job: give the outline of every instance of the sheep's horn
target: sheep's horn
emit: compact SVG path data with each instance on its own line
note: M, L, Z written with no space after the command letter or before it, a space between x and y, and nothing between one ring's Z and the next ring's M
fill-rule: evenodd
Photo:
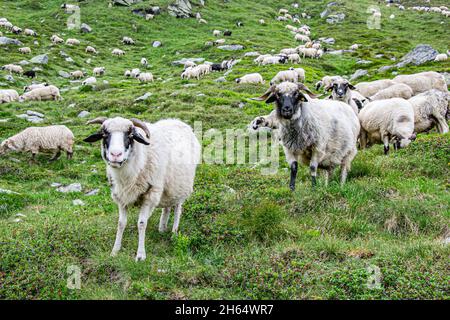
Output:
M263 101L267 100L272 93L272 87L270 87L262 96L254 98L251 98L251 100L259 101Z
M135 118L131 118L130 120L133 124L134 126L142 129L145 133L148 139L149 137L150 139L150 132L146 124L140 120Z
M107 117L100 117L96 118L87 122L86 124L103 124L103 122L107 120Z
M298 86L299 86L299 90L300 90L304 91L308 93L310 97L314 98L318 97L313 93L312 93L310 89L308 87L301 83L299 83Z

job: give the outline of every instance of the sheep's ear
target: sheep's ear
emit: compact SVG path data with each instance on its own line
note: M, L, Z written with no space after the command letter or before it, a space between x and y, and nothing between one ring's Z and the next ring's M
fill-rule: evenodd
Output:
M84 139L82 140L85 142L91 143L96 142L102 139L103 137L103 133L99 132L95 133L91 135Z
M276 98L274 94L272 94L267 98L266 103L267 104L269 104L275 102Z
M349 82L348 87L352 90L356 90L355 86L350 83Z
M131 138L137 142L145 145L149 145L150 143L144 139L145 138L141 135L135 130L133 130L132 136Z
M330 91L333 89L333 85L328 85L330 86L325 87L325 91L329 92Z
M255 98L251 98L251 100L260 101L267 101L265 102L270 103L274 101L273 98L271 102L266 102L273 97L272 91L270 88L269 90L265 92L262 96Z

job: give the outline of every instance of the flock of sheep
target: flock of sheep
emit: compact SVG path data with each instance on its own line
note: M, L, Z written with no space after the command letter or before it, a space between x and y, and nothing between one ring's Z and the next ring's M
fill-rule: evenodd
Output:
M362 149L374 144L383 144L386 154L392 142L396 149L405 147L415 139L417 133L426 132L435 127L441 133L448 132L449 105L450 97L444 77L436 72L425 72L353 85L341 76L326 76L316 84L316 91L323 87L326 98L322 100L305 85L306 73L302 68L291 67L278 73L270 80L270 87L265 94L256 99L275 104L275 108L269 115L258 117L250 123L251 130L267 127L280 130L276 132L281 142L291 171L290 188L294 191L299 162L310 166L312 185L316 185L317 169L324 169L326 183L336 167L341 167L341 183L345 183L352 162L358 151L358 146ZM112 255L116 255L121 247L122 235L127 223L127 208L134 203L140 203L140 212L138 222L139 242L136 260L145 260L145 232L148 220L155 208L163 208L159 226L161 232L166 231L170 212L174 210L175 217L172 232L178 231L183 202L192 194L196 169L201 157L201 147L190 126L178 120L162 120L152 124L133 119L99 117L87 123L100 125L100 129L83 140L90 143L101 141L101 155L107 166L107 174L111 187L112 197L119 207L119 222ZM54 151L51 161L58 159L63 151L71 158L73 153L74 136L70 129L62 125L43 127L30 127L0 143L0 156L10 151L31 152L33 159L40 151ZM310 38L311 34L310 26L304 25L297 27L287 24L286 29L293 34L294 39L304 43L294 48L284 48L277 55L266 54L260 55L253 60L259 66L290 63L299 64L303 58L320 58L324 53L321 42ZM62 99L58 87L45 83L33 83L25 87L22 97L14 90L0 90L0 102L55 100ZM203 63L198 65L191 61L186 61L181 75L181 79L198 79L214 71L224 71L232 68L240 60L231 59L216 63ZM97 78L105 74L106 67L95 67L90 78L81 70L72 71L69 76L74 79L84 79L82 85L94 85ZM154 82L153 74L137 68L123 72L125 77L135 78L142 82ZM16 27L5 18L0 18L0 26L17 34L36 36L36 31ZM264 78L258 73L251 73L235 79L237 83L265 84ZM70 38L65 41L57 35L52 35L51 40L54 45L64 43L70 46L81 46L80 40ZM300 23L299 19L291 15L287 9L280 9L277 20ZM8 64L1 68L11 73L26 74L20 65ZM231 31L213 30L213 36L231 36ZM135 42L131 37L123 37L122 43L131 47ZM114 48L111 53L123 57L125 50ZM97 54L97 50L91 46L86 46L86 53ZM143 68L148 68L148 59L142 58L140 63ZM24 54L29 54L31 50L26 47L18 49ZM64 10L75 10L69 5L63 5ZM201 17L197 15L198 22L203 23ZM225 42L216 40L215 45ZM358 50L356 43L351 49Z

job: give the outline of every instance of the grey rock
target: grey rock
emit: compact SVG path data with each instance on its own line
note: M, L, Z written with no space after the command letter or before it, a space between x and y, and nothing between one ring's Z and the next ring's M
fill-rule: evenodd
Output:
M19 62L19 65L24 66L31 64L30 63L30 62L26 60L23 60Z
M360 60L355 63L363 65L371 64L372 62L373 61L364 60Z
M242 50L245 48L241 45L231 44L233 45L226 45L218 46L217 48L221 50L233 51Z
M47 54L43 54L33 57L30 61L31 63L38 64L47 64L49 59Z
M112 2L114 5L129 6L130 6L135 3L141 2L143 0L112 0Z
M135 102L144 101L148 99L152 94L153 93L148 92L143 95L139 97L134 100Z
M251 51L253 52L247 52L243 55L246 57L260 56L259 55L261 54L258 52Z
M67 57L66 59L65 57L65 61L70 63L74 63L74 61L71 57Z
M20 41L16 39L8 38L9 37L0 36L0 45L16 45L20 46L24 44Z
M214 81L219 83L226 82L226 78L225 77L222 77L218 78Z
M186 62L191 61L196 63L197 64L201 63L206 60L203 58L182 58L184 59L174 61L173 60L172 65L185 65Z
M198 86L199 85L194 83L191 83L183 85L183 87L187 87L186 88Z
M442 74L444 77L446 81L447 86L450 85L450 73L446 72L442 73Z
M53 183L49 186L56 188L54 187L59 187L63 184L59 183L54 182L55 183Z
M434 60L439 53L429 45L423 44L419 44L421 45L416 46L413 50L403 57L400 62L396 66L399 68L403 67L409 64L417 65L421 65L425 63L430 61L434 61Z
M174 3L168 6L168 10L169 14L178 18L188 18L192 16L192 6L189 0L176 0Z
M330 45L334 45L335 43L335 39L333 38L319 38L319 41L323 42Z
M27 110L26 113L29 116L34 116L42 118L46 117L44 115L44 114L34 111L30 110Z
M90 191L86 193L85 192L85 196L93 196L98 194L100 190L98 189L94 189Z
M368 74L368 71L363 69L360 69L358 70L352 75L350 79L351 81L359 78L364 76Z
M90 115L90 112L84 110L80 112L77 116L79 118L84 118Z
M329 15L327 19L326 18L326 22L330 24L334 24L339 23L344 21L346 16L344 13L339 13L337 14Z
M40 117L34 116L29 116L25 119L28 121L32 123L40 123L44 121L44 119Z
M0 194L14 194L18 195L19 193L6 189L4 189L0 188Z
M78 199L76 199L72 201L72 204L75 206L84 206L85 204L82 200Z
M379 59L384 57L384 54L379 54L375 55L375 58Z
M90 64L92 62L91 58L88 58L86 61L87 64Z
M70 74L64 71L59 71L58 74L60 77L66 78L70 78Z
M68 54L61 50L59 54L63 57L68 57Z
M92 32L92 28L87 24L86 23L82 23L80 27L80 31L83 33L88 33Z
M152 45L154 48L162 46L162 43L159 41L154 41Z
M9 75L5 75L5 80L12 82L16 81L15 80L13 76L8 74Z
M82 187L80 183L73 183L67 186L61 186L57 188L57 191L63 193L81 192L82 191Z
M224 75L225 77L229 75L232 71L233 70L228 70L228 71L224 73Z
M342 55L344 52L344 50L333 50L331 51L327 51L327 54L336 55Z
M378 72L381 73L387 72L389 70L395 67L393 66L389 66L389 65L387 66L383 66L378 69Z

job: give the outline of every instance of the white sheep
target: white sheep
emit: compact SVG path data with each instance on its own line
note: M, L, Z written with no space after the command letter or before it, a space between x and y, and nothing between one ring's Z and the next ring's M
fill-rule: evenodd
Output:
M444 54L438 54L435 59L434 61L440 61L438 62L445 61L449 58L448 57L447 54L443 53Z
M5 90L0 90L0 104L5 103L9 103L15 101L19 101L19 95L17 91L12 89L3 89Z
M59 89L55 86L51 85L43 87L34 89L34 90L27 92L24 93L19 99L20 102L29 101L34 101L55 100L62 100Z
M190 66L192 67L188 67L182 72L181 77L183 79L189 79L196 78L198 81L200 78L200 70L194 66Z
M93 69L93 74L96 76L100 76L105 74L105 67L97 67Z
M137 78L141 83L144 82L153 82L154 80L154 78L152 74L153 73L147 72L143 73L140 73L138 77Z
M13 26L13 28L11 30L13 33L18 34L22 33L22 29L21 28L17 26Z
M342 78L338 78L333 80L329 86L324 89L327 91L331 91L331 99L336 101L340 101L345 103L349 105L357 116L359 111L363 106L363 102L355 98L352 90L355 90L355 87L347 80Z
M433 89L417 95L408 100L412 105L414 109L414 129L416 133L427 132L437 125L438 132L442 134L449 132L449 127L447 123L446 118L449 113L450 95L448 92L443 92L439 90Z
M298 74L299 78L298 77L299 81L300 82L304 82L306 78L306 73L304 69L302 68L291 68L288 70L293 70Z
M123 50L116 48L112 50L112 54L117 56L121 56L125 55L125 52Z
M58 159L61 154L61 151L65 151L68 159L71 159L73 154L74 136L71 130L63 125L53 125L55 126L39 127L29 127L17 134L3 141L0 145L0 156L12 151L17 152L31 152L32 156L32 161L39 152L54 152L54 154L50 161Z
M23 72L24 72L22 67L18 65L10 64L8 64L1 67L1 70L6 70L10 72L10 73L14 73L23 74Z
M159 207L163 208L159 226L159 232L166 232L171 208L174 208L175 216L172 232L178 232L183 204L193 191L194 180L197 165L200 161L200 145L190 126L178 120L162 120L152 124L135 119L126 119L117 117L112 119L98 118L87 123L101 123L101 130L85 139L86 142L105 141L101 145L103 159L107 165L107 175L111 185L111 195L119 210L119 220L115 243L110 255L115 256L121 248L122 237L127 221L127 208L135 204L140 204L140 212L138 222L139 243L135 261L146 260L145 243L145 234L147 222L155 208Z
M184 64L184 70L189 67L195 67L197 64L194 62L190 60L187 60Z
M94 77L89 77L83 81L82 84L84 86L93 85L97 83L97 79Z
M380 79L382 80L378 80L370 82L362 82L355 85L356 90L364 96L369 97L374 95L378 92L391 86L395 84L395 82L391 80L387 79Z
M129 78L130 76L131 78L131 71L129 70L125 70L124 75L124 76Z
M306 35L297 33L294 38L295 38L295 40L303 42L309 42L312 40Z
M150 20L154 19L155 16L152 14L147 14L146 13L145 18L147 21Z
M23 34L27 36L37 36L37 34L34 30L26 28L26 30L25 28Z
M74 79L80 79L84 77L85 75L85 73L84 72L80 70L75 70L77 71L70 72L70 77Z
M52 35L51 40L53 44L64 43L64 40L57 35Z
M264 19L260 19L259 22L261 25L265 25L265 20Z
M221 31L219 30L213 30L213 36L219 37L221 35Z
M298 83L299 81L299 75L294 69L290 70L279 71L272 79L270 82L270 85L278 84L279 83L288 81L289 82Z
M255 84L259 83L264 84L265 82L262 76L258 73L252 73L243 76L239 78L235 79L236 83L245 84L250 84L248 83Z
M411 141L415 139L414 128L414 112L412 104L405 99L398 98L379 100L368 103L359 113L359 118L361 125L360 144L361 150L373 144L384 144L384 153L388 155L390 142L393 141L395 149L406 147Z
M139 68L135 68L131 70L130 76L134 78L137 78L141 72Z
M142 66L147 67L148 66L148 62L146 58L141 58L141 61L140 62Z
M38 88L40 88L48 86L48 83L41 83L39 84L32 84L24 87L24 92L28 92Z
M122 38L122 42L127 45L134 45L135 43L135 41L130 37L125 36L125 37Z
M353 159L357 153L356 142L361 128L357 117L350 107L346 104L338 101L313 99L314 95L305 85L288 82L283 82L275 86L272 86L264 95L256 99L276 104L276 122L280 129L279 133L287 161L291 169L290 186L291 190L295 190L295 185L298 166L298 161L309 166L313 187L316 183L317 171L319 167L325 170L326 184L335 167L341 166L341 184L345 183Z
M431 71L427 72L423 72L414 74L406 75L398 75L392 80L397 83L403 83L411 87L415 95L433 89L437 89L446 92L448 91L446 82L444 76L436 72Z
M299 54L297 53L293 53L295 54L289 54L288 57L289 62L297 64L301 62L301 59Z
M91 46L87 46L85 50L86 53L90 53L97 54L97 52L95 48Z
M19 52L23 54L29 54L31 53L31 49L28 47L21 47L20 49L19 47Z
M297 49L295 48L284 48L286 49L282 49L280 52L280 54L287 55L293 54L297 53Z
M369 98L369 100L373 101L378 100L382 100L394 98L402 98L407 100L411 98L413 95L413 90L407 85L403 83L397 83L385 89L381 90L374 95Z
M358 50L359 49L359 45L357 44L352 44L354 45L350 46L350 50Z
M72 38L68 38L66 41L66 45L73 46L79 45L80 43L81 42L77 39Z

